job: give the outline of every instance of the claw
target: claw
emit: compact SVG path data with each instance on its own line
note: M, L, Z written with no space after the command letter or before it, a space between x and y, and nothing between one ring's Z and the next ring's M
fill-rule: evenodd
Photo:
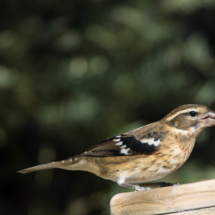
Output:
M135 191L140 191L151 190L151 188L149 187L145 187L135 186L134 189L135 187Z

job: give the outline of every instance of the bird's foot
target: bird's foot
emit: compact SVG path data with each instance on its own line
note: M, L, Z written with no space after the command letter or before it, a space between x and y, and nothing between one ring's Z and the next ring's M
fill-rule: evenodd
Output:
M149 187L147 186L154 187L164 187L173 186L177 186L181 184L178 183L174 184L172 183L160 182L157 182L153 183L144 183L138 184L135 186L145 187Z
M135 192L136 191L140 191L151 190L151 188L149 187L143 187L136 185L134 185Z
M181 185L178 183L175 184L171 183L161 182L161 187L175 186Z
M117 180L118 185L129 188L134 189L136 191L140 191L151 190L151 188L149 187L145 187L133 184L131 184L125 183L125 182L124 178L120 177L122 178L119 177Z
M173 184L173 186L179 186L181 184L179 183L175 183L177 184Z

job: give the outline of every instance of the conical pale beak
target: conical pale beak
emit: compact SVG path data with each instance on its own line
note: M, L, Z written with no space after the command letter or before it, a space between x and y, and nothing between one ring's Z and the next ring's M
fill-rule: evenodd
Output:
M203 122L204 127L210 127L215 125L215 111L211 110L208 110L210 111L206 113L201 120L202 124Z

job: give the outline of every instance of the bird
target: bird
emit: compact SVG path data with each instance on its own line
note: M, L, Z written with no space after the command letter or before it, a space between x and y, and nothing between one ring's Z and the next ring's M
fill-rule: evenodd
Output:
M20 173L27 173L35 171L56 168L68 170L80 170L90 172L104 179L108 179L118 183L118 185L134 189L136 191L148 190L151 189L148 185L155 185L152 183L147 183L161 178L180 168L185 163L192 151L197 137L206 127L210 127L215 125L215 111L211 110L206 106L198 104L186 104L176 108L159 121L152 123L122 134L107 139L99 144L92 147L83 153L77 155L64 160L40 165L17 171ZM177 184L161 182L160 185L168 186Z

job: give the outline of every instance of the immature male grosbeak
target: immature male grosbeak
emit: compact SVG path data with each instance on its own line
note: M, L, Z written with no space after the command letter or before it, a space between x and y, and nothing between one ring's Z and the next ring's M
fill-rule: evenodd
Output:
M116 181L119 185L135 189L136 190L142 190L149 189L139 186L140 183L151 181L159 179L176 170L182 166L188 158L192 151L196 139L200 132L205 128L215 125L215 112L202 105L188 104L179 107L175 109L162 119L154 123L141 127L129 132L110 138L95 146L83 153L65 160L41 165L18 171L21 173L26 173L34 171L54 168L58 168L70 170L80 170L90 172L105 179Z

